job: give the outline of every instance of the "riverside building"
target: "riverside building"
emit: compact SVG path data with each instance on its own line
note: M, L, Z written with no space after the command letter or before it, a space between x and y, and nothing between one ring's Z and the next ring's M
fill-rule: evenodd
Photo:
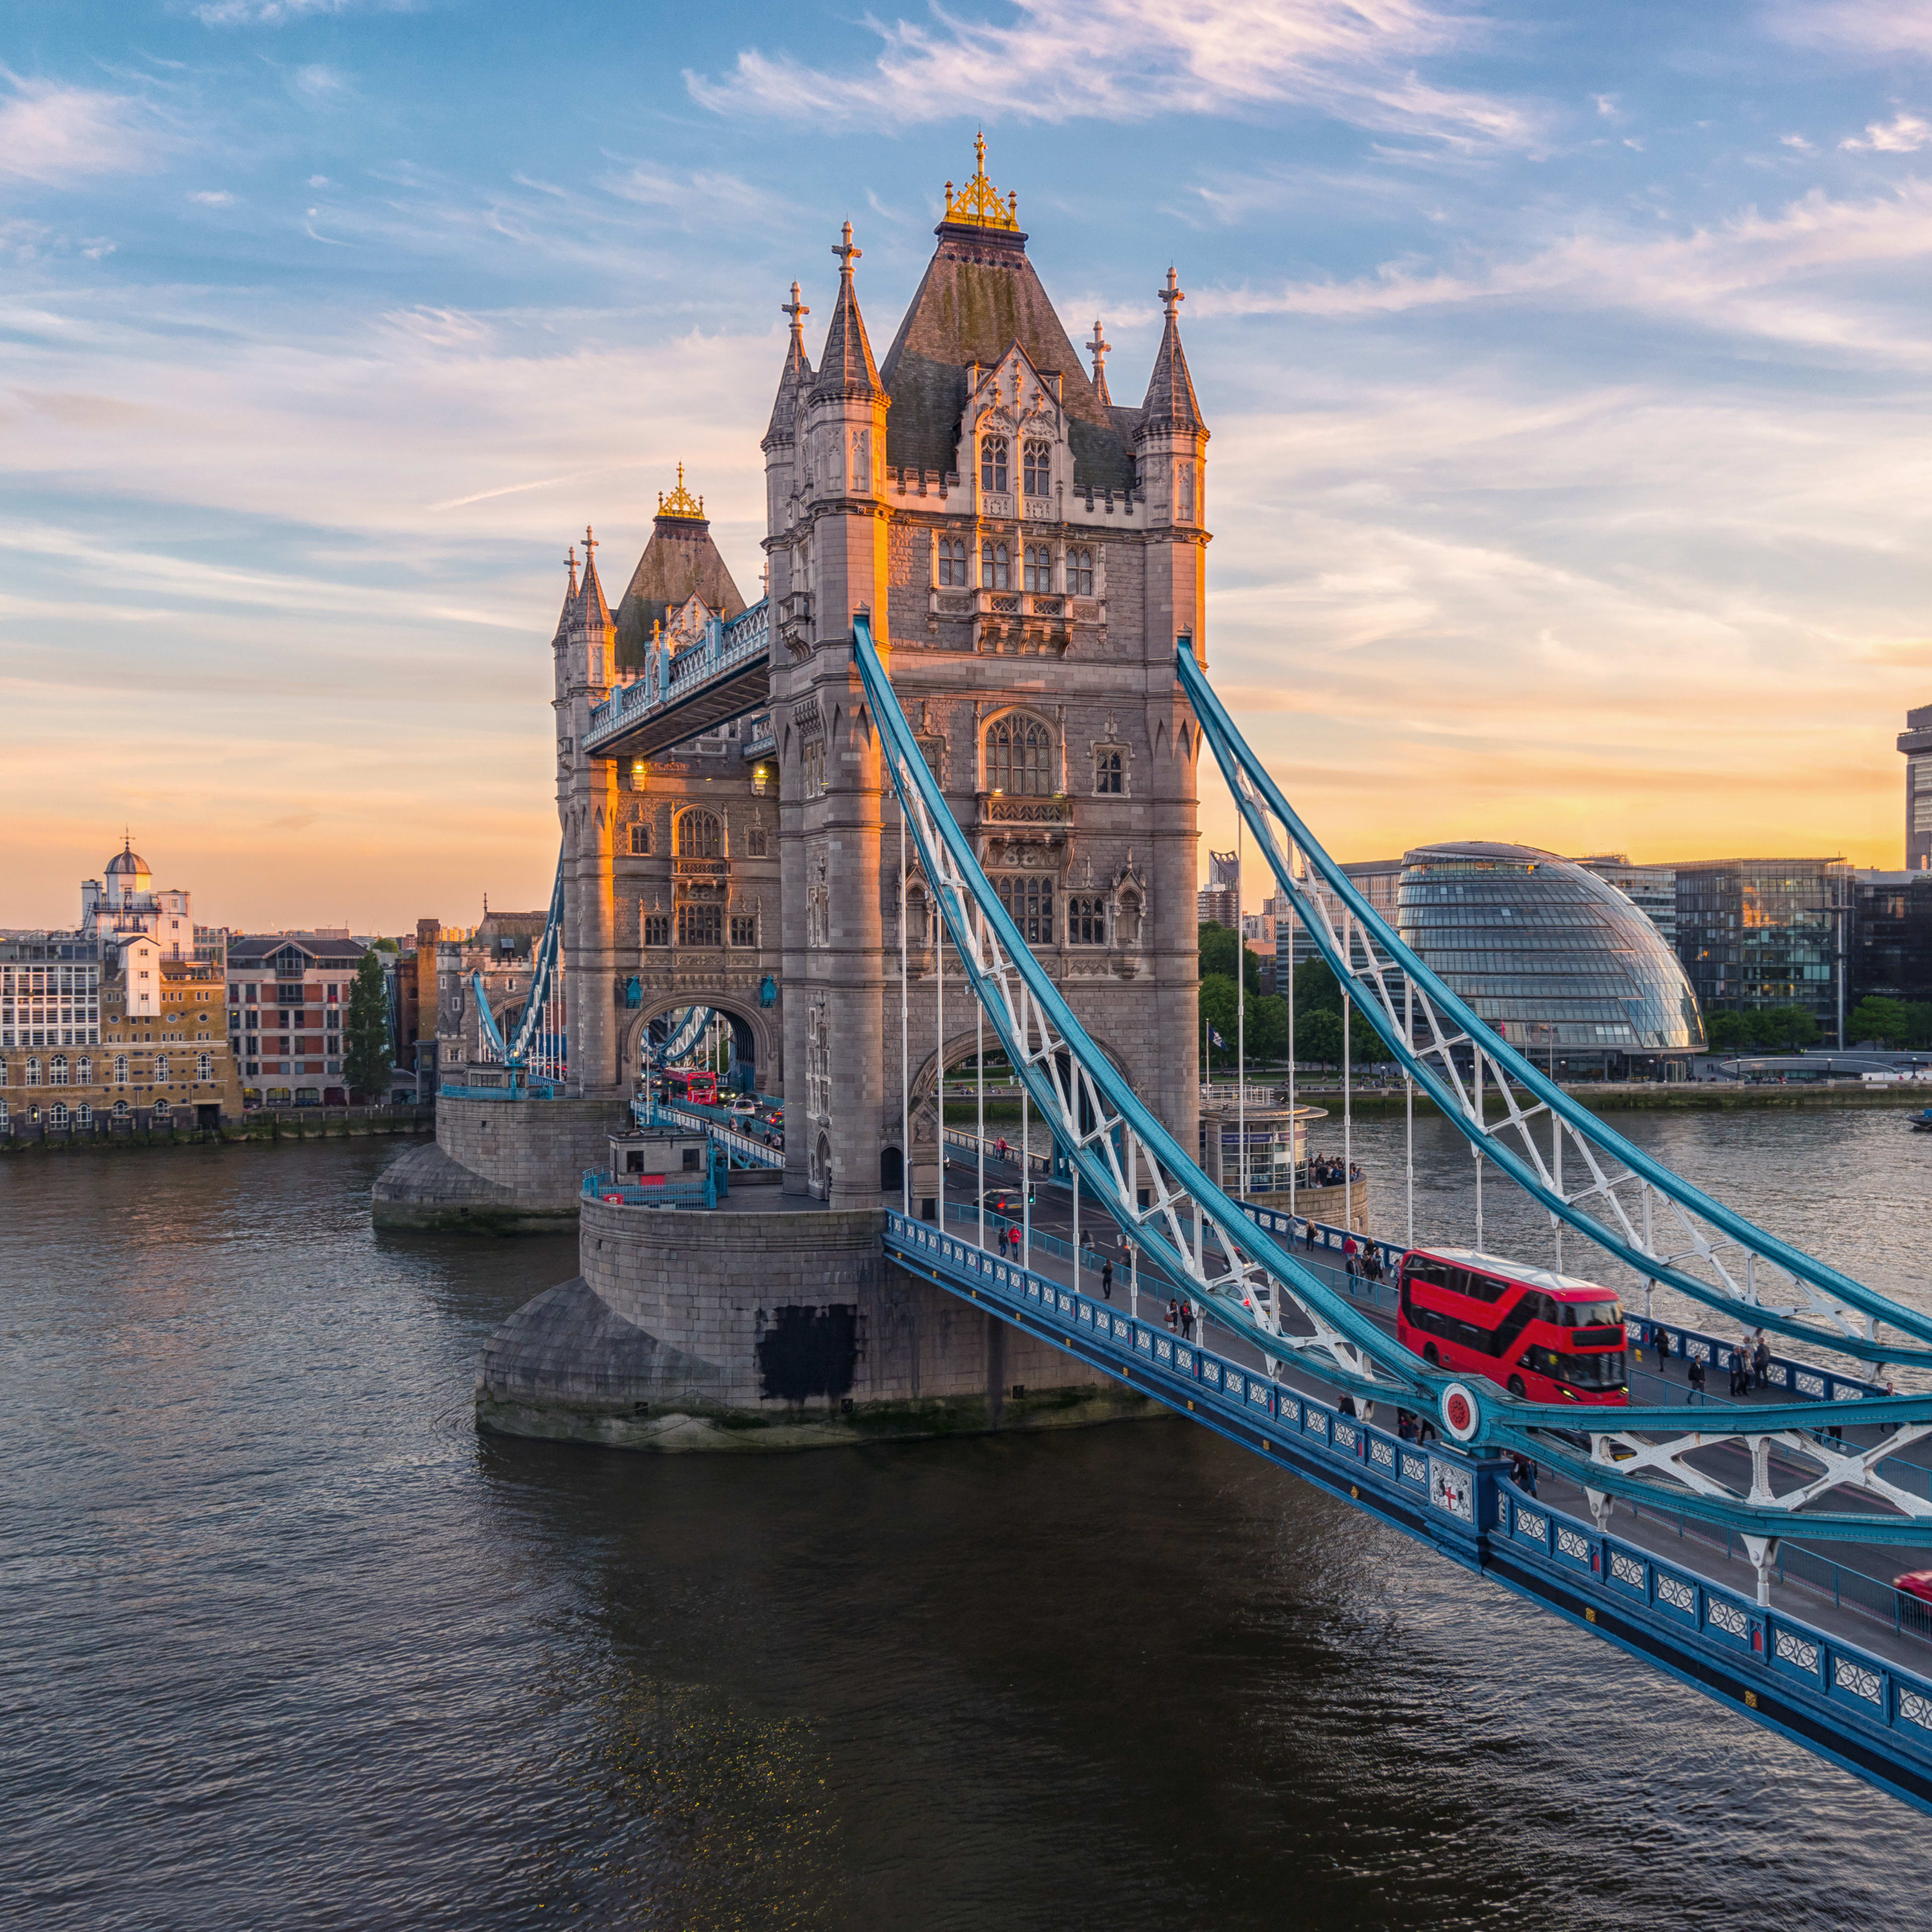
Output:
M1840 858L1742 859L1684 862L1675 868L1678 956L1705 1012L1796 1006L1810 1012L1826 1041L1840 1045L1842 923L1849 915L1852 868Z
M227 1036L233 1058L241 1066L247 1104L343 1105L349 1100L343 1069L343 1036L350 992L365 946L348 937L298 932L232 937L227 948Z

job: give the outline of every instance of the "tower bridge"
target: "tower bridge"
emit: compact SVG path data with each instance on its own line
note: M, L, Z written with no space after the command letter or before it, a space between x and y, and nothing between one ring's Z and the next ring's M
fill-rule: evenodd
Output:
M881 363L870 347L849 224L818 362L808 355L799 288L765 436L766 596L745 604L680 475L614 615L587 531L552 640L561 860L539 973L512 1024L483 1010L448 1048L436 1147L405 1154L378 1184L379 1216L509 1227L574 1215L580 1270L502 1324L478 1367L480 1427L645 1448L747 1450L1176 1413L1223 1436L1916 1803L1932 1805L1932 1660L1895 1596L1888 1632L1790 1580L1828 1551L1878 1547L1932 1565L1932 1396L1888 1393L1889 1378L1932 1385L1932 1318L1777 1240L1615 1135L1486 1028L1363 899L1248 747L1207 678L1205 428L1180 338L1178 280L1166 275L1161 340L1141 403L1113 403L1099 324L1082 365L984 168L948 203L932 258ZM1198 1161L1196 786L1204 746L1290 907L1407 1078L1469 1142L1473 1182L1520 1190L1648 1322L1690 1305L1781 1338L1786 1400L1692 1412L1673 1397L1580 1410L1474 1382L1416 1355L1308 1250L1311 1228L1226 1192ZM662 1208L614 1160L640 1075L698 1013L729 1016L757 1087L783 1096L783 1169L760 1188L751 1148L707 1206ZM1033 1227L1033 1177L993 1162L1018 1212L988 1219L987 1133L948 1152L944 1074L998 1052L1053 1142L1064 1234ZM1079 1258L1081 1215L1120 1260L1128 1306L1110 1299ZM676 1118L730 1148L728 1122L683 1109ZM1144 1318L1142 1284L1172 1301L1178 1326ZM1546 1492L1512 1480L1510 1457L1533 1458Z

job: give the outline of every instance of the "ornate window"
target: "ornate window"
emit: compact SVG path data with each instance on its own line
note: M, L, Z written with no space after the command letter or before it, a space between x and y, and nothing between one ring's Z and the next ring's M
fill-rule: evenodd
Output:
M735 948L755 948L758 944L758 920L756 914L734 914L730 921L730 945Z
M934 778L943 784L944 740L937 735L922 734L916 740L922 756Z
M1009 548L1006 543L986 540L981 544L982 588L1004 590L1010 588L1010 573Z
M982 491L1004 494L1010 490L1010 442L1004 435L986 435L980 441L980 488Z
M646 856L650 853L650 829L647 822L638 821L632 824L630 828L630 852L634 856Z
M57 1054L52 1058L50 1072L50 1084L58 1087L64 1087L68 1084L69 1069L68 1059L64 1054Z
M1103 946L1107 943L1106 901L1102 897L1081 896L1069 898L1067 910L1066 940L1070 945Z
M670 943L670 919L668 914L662 913L646 913L644 916L644 944L646 948L668 947Z
M678 907L678 942L680 946L716 950L722 944L722 908L715 904L690 901Z
M716 814L695 808L682 813L677 820L676 851L678 857L716 859L724 856L723 824Z
M1046 544L1028 544L1024 550L1024 589L1029 593L1046 594L1052 590L1051 550Z
M1052 878L1036 874L1002 876L997 883L1001 905L1012 919L1022 935L1029 944L1052 944L1054 938L1054 885Z
M1022 466L1023 494L1029 496L1046 496L1050 491L1050 447L1046 442L1028 440L1023 444Z
M941 536L938 543L937 581L941 587L968 587L970 584L968 546L964 538Z
M1094 593L1094 581L1092 549L1083 547L1068 550L1066 562L1066 592L1070 596L1090 596Z
M156 1057L154 1069L154 1078L158 1082L166 1082L170 1078L169 1056L164 1054Z
M746 827L745 846L747 856L761 858L766 856L768 850L767 829L761 819L754 818Z
M93 1064L91 1056L82 1056L77 1063L76 1076L76 1084L91 1085L93 1081Z
M987 789L1010 796L1045 796L1052 795L1052 740L1048 726L1025 714L1015 713L1000 718L988 728L986 739Z
M125 1086L128 1082L129 1058L124 1054L117 1054L113 1060L113 1084L117 1086Z
M1099 795L1121 795L1124 790L1124 753L1118 748L1103 748L1096 751L1095 791Z
M212 1078L212 1055L206 1053L197 1054L196 1076L198 1081L206 1082Z

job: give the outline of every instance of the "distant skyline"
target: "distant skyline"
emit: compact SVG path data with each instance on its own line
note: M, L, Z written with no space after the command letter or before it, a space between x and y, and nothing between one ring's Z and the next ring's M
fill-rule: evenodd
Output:
M864 312L881 353L928 256L943 182L967 173L976 125L1071 335L1104 320L1117 394L1144 385L1169 262L1187 292L1181 323L1208 424L1210 668L1231 708L1329 849L1345 858L1474 836L1652 860L1839 850L1860 866L1902 864L1903 714L1931 698L1932 8L1849 0L1651 9L1207 0L1156 16L1120 0L1048 0L861 14L807 6L655 10L298 0L77 4L14 24L0 49L0 670L4 925L68 924L122 830L206 923L396 931L546 902L556 845L549 652L568 546L596 524L607 586L626 576L680 460L744 593L759 587L764 430L794 277L823 329L839 221L854 223ZM1232 814L1204 770L1202 850L1233 844Z

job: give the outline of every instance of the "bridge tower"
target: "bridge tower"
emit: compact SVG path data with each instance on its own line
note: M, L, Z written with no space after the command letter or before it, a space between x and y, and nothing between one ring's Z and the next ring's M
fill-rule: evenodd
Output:
M805 354L796 286L791 338L766 437L773 719L781 772L788 1186L853 1208L877 1206L908 1160L921 1202L935 1191L934 1109L909 1149L901 1145L898 818L848 650L853 617L864 612L934 770L1014 916L1093 1032L1186 1146L1197 1136L1195 740L1172 665L1178 632L1204 654L1204 428L1181 348L1172 270L1162 346L1142 406L1116 407L1106 392L1098 327L1094 375L1084 368L1028 258L1013 196L1003 201L986 176L982 142L973 179L948 196L934 253L882 364L875 365L859 304L850 224L838 248L839 286L817 371ZM920 986L908 1053L911 1084L931 1095L935 1065L970 1057L974 1024L963 982L948 985L940 1054L923 891L911 880L907 950Z

